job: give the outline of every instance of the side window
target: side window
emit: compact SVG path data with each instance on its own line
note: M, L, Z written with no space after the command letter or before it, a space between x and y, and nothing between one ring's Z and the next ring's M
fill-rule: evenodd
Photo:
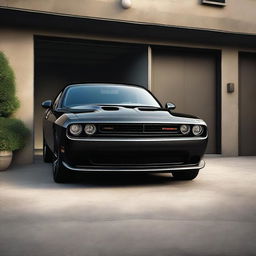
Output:
M56 98L53 104L53 109L56 109L57 107L62 94L62 92L60 93L59 94Z

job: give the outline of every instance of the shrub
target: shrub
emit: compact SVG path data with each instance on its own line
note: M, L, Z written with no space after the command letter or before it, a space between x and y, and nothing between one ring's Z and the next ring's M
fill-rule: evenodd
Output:
M15 78L14 73L12 69L9 65L8 61L4 54L0 51L0 116L8 117L9 116L19 107L19 102L15 95Z
M29 131L25 126L22 121L12 118L8 118L0 117L0 151L12 151L23 148L25 145L26 139L27 139L29 135Z

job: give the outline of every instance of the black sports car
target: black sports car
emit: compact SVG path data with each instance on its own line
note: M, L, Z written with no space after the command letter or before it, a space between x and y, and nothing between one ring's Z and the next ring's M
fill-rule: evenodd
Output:
M172 112L176 105L167 102L165 109L159 102L148 90L138 86L114 84L76 84L68 86L61 91L54 101L48 100L42 103L42 107L46 108L43 123L43 157L46 162L53 162L53 175L55 182L65 182L68 173L81 171L90 172L110 172L114 171L123 172L171 172L175 179L193 180L205 164L202 158L207 145L208 135L206 123L202 120L192 116Z

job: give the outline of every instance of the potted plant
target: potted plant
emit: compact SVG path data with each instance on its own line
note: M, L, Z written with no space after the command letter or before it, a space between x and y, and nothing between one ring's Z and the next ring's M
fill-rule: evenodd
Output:
M25 126L22 121L11 117L11 116L19 106L19 102L15 95L15 79L14 74L12 69L9 65L8 61L5 56L1 51L0 54L0 170L4 170L10 165L12 158L12 151L20 149L24 146L29 133L28 129Z
M23 148L25 145L26 139L29 133L28 129L25 126L22 121L12 118L8 118L0 117L0 170L4 170L8 168L12 160L12 152L19 149Z

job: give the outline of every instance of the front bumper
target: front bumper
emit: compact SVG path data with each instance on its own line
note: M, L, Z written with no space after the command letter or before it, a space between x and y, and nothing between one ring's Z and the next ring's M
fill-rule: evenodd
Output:
M77 171L131 171L154 172L159 172L194 169L200 169L204 167L204 161L200 161L204 154L207 144L207 137L191 137L180 138L160 137L140 138L142 137L131 138L123 137L125 138L115 137L109 138L89 137L81 139L76 139L68 137L65 137L63 145L64 151L61 155L61 160L66 169Z
M161 167L147 168L149 167L141 168L137 168L139 169L133 168L90 168L86 167L82 168L76 168L69 165L63 161L62 163L65 168L71 171L84 172L149 172L153 173L162 172L181 171L190 170L198 170L204 168L205 164L205 162L206 161L202 160L198 163L200 164L192 165L176 165L171 166Z

